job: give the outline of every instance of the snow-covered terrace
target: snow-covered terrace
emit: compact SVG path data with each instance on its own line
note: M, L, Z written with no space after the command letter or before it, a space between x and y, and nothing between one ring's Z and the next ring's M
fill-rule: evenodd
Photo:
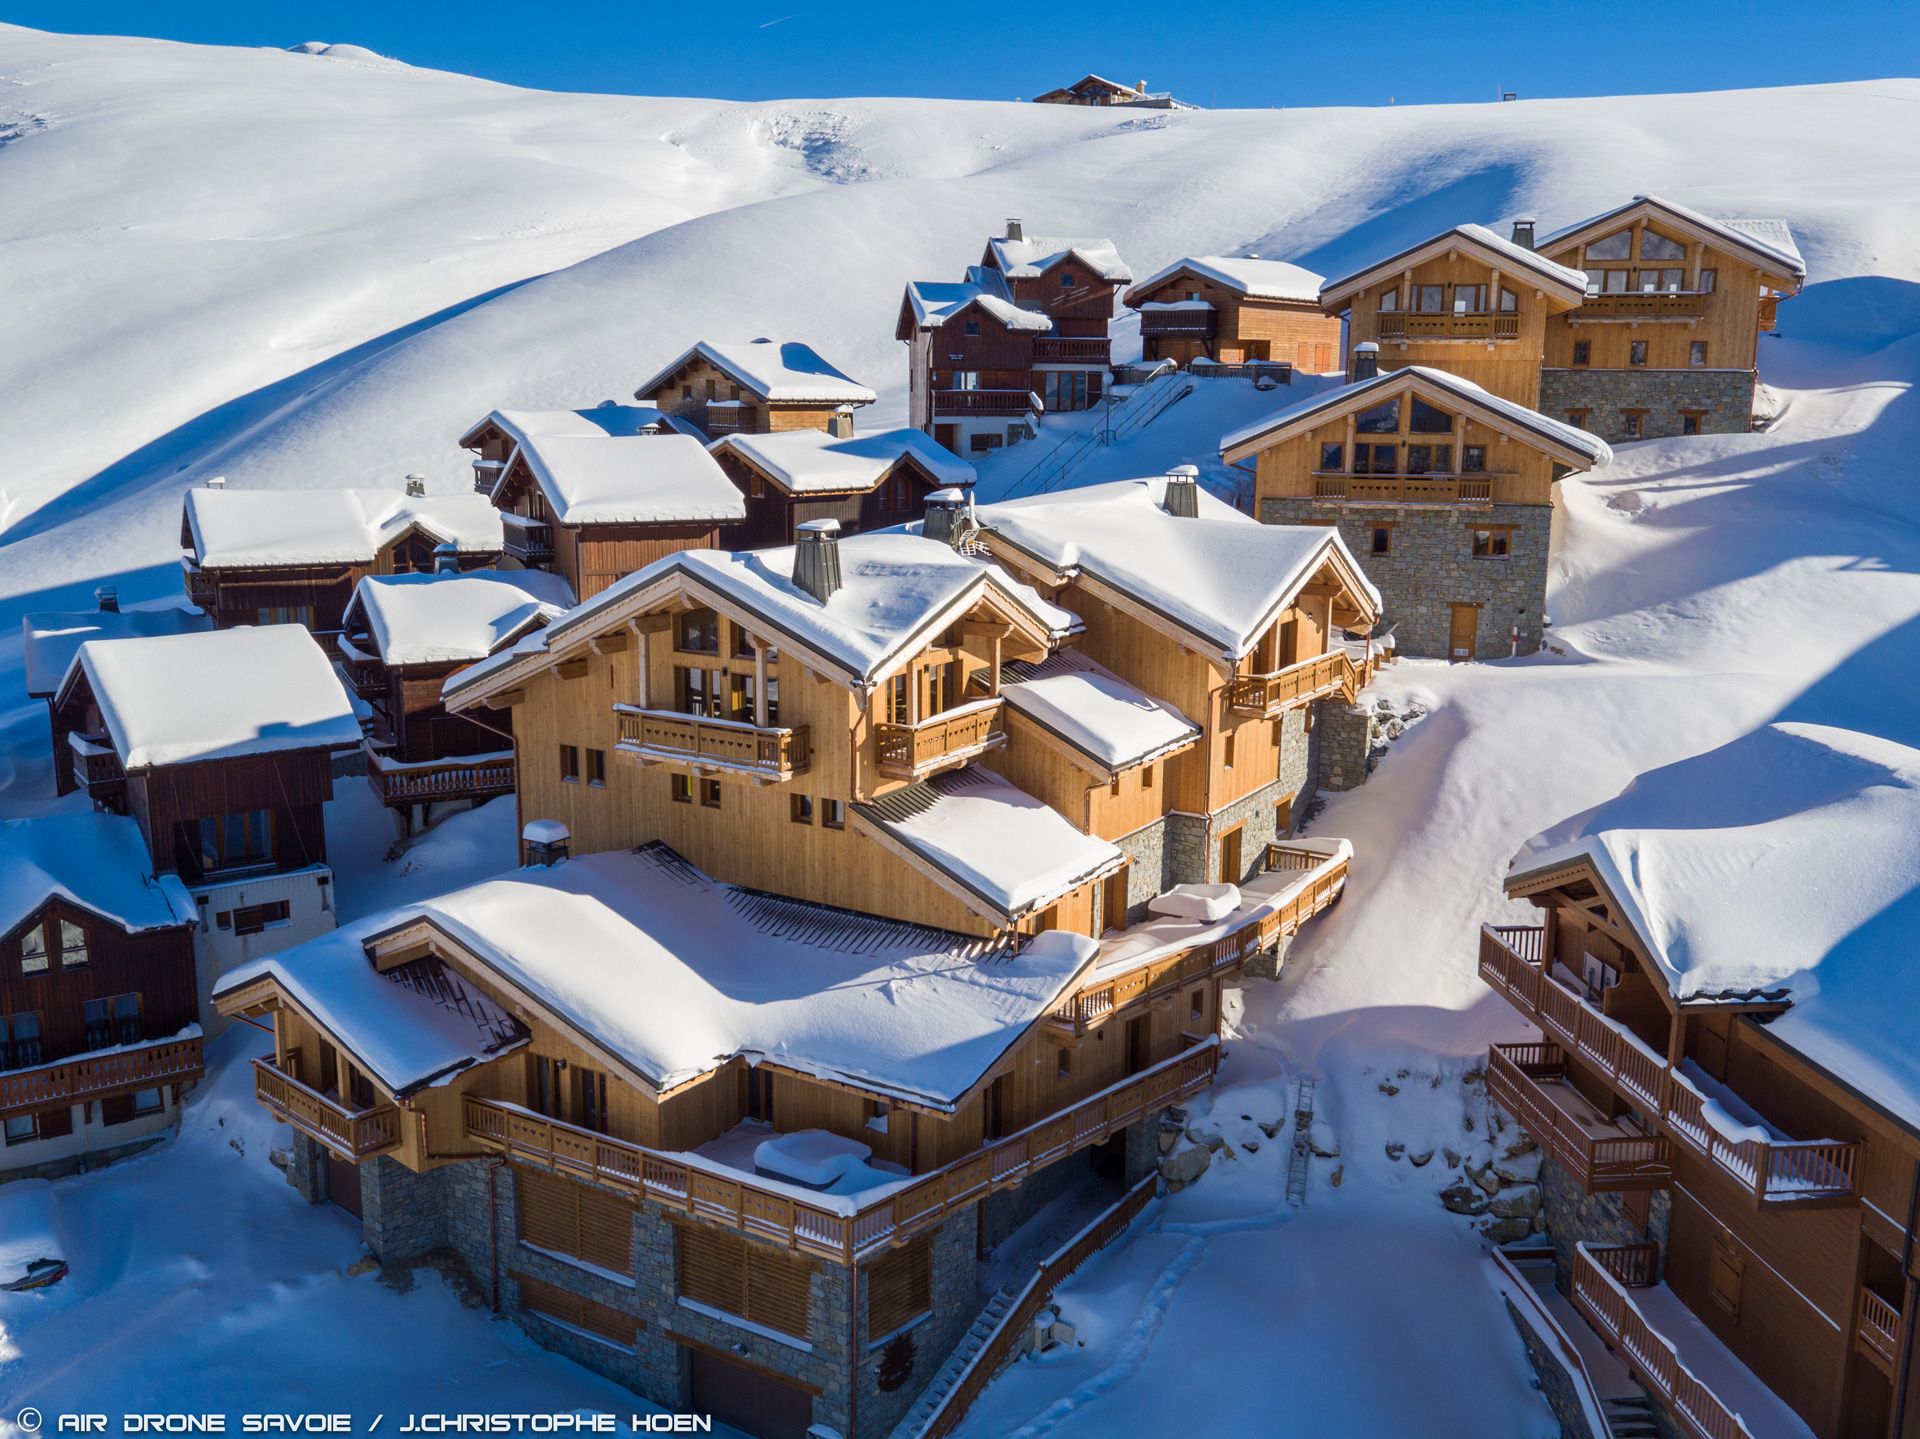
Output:
M1063 648L1039 664L1011 660L1003 665L1001 693L1008 707L1111 775L1186 749L1201 736L1201 729L1170 705L1127 683L1076 650Z

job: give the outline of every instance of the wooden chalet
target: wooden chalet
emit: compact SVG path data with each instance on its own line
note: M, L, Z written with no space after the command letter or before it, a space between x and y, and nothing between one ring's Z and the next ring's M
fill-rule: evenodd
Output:
M1263 362L1288 364L1300 372L1313 374L1343 371L1341 320L1323 313L1318 300L1325 278L1290 264L1251 257L1206 256L1180 259L1125 292L1124 304L1139 312L1144 359L1150 363L1169 359L1184 365L1200 359L1230 365Z
M1090 74L1072 84L1034 96L1034 103L1184 110L1198 107L1174 99L1170 92L1148 92L1144 79L1131 87Z
M1340 531L1380 594L1400 652L1462 660L1533 652L1541 644L1554 484L1562 475L1607 466L1612 453L1601 439L1444 371L1410 365L1298 403L1221 438L1221 454L1226 463L1254 462L1256 513L1266 523L1333 525Z
M366 741L368 780L383 805L406 816L408 827L426 819L429 806L454 802L479 803L514 790L510 710L482 722L447 713L440 696L447 677L516 643L573 607L573 594L561 576L538 570L460 572L445 554L438 574L363 578L350 604L336 646L354 692L374 708L374 721Z
M181 1095L204 1074L194 936L199 917L187 891L169 875L156 882L142 833L132 819L97 813L0 822L0 1085L0 1180L61 1175L103 1164L153 1143L179 1119Z
M136 821L152 874L178 877L200 915L195 941L203 1000L215 976L233 964L325 931L335 924L323 805L332 798L332 756L359 749L362 730L338 675L318 643L300 626L282 625L160 637L91 641L80 646L54 700L55 723L69 734L66 761L97 809Z
M1324 313L1348 320L1349 378L1364 379L1373 371L1419 366L1451 372L1499 396L1532 408L1538 405L1548 321L1580 306L1586 291L1586 275L1476 224L1464 224L1324 285L1319 298Z
M213 617L217 628L293 623L325 636L338 632L343 611L357 581L365 575L431 572L435 548L451 543L463 569L493 565L503 553L500 521L486 502L472 495L426 495L416 482L406 493L371 489L234 491L218 478L186 494L181 529L183 582L189 601Z
M746 344L700 341L635 390L634 398L697 426L713 439L730 434L759 434L798 429L826 429L835 413L848 406L859 407L876 402L876 393L843 373L803 342L758 339Z
M1896 1438L1914 1432L1912 1319L1919 1283L1913 1198L1920 1181L1920 1091L1913 1067L1912 1009L1884 986L1906 963L1900 939L1882 920L1910 904L1920 754L1888 741L1821 727L1771 726L1713 752L1640 778L1627 794L1583 818L1575 837L1540 836L1512 864L1505 891L1539 910L1537 925L1486 924L1478 938L1480 977L1539 1031L1537 1039L1491 1046L1487 1097L1540 1144L1548 1251L1505 1251L1509 1273L1536 1259L1661 1411L1661 1431L1708 1439L1731 1434ZM1572 1344L1558 1350L1569 1393L1592 1392L1594 1378ZM1764 789L1771 803L1758 812L1742 798ZM1859 854L1877 855L1871 874L1861 872Z
M743 498L712 458L698 432L654 407L605 406L585 411L534 412L496 411L463 435L461 444L480 453L474 469L504 527L506 560L559 575L580 598L590 598L623 576L671 553L718 546L723 530L747 518Z
M1540 409L1616 441L1687 434L1744 432L1751 427L1759 334L1773 330L1779 301L1798 294L1805 281L1805 265L1784 220L1717 220L1658 197L1644 196L1549 235L1538 248L1549 260L1584 273L1587 291L1579 307L1554 315L1547 327Z

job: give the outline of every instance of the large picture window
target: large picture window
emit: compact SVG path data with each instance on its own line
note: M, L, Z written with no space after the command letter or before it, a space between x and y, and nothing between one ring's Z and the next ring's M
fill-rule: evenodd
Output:
M9 1016L0 1015L0 1069L15 1069L36 1065L42 1062L41 1036L38 1011L30 1011Z
M271 864L273 855L271 811L261 809L197 820L186 827L201 873L207 873Z
M1412 401L1410 432L1424 434L1451 434L1453 427L1453 416L1416 397Z
M114 1046L138 1044L142 1038L139 996L137 992L84 1002L86 1048L96 1050Z
M1397 433L1399 426L1399 401L1394 399L1360 412L1355 418L1356 431L1364 434Z
M698 653L718 654L720 650L720 621L716 613L707 607L684 612L677 619L678 630L677 646L680 650Z

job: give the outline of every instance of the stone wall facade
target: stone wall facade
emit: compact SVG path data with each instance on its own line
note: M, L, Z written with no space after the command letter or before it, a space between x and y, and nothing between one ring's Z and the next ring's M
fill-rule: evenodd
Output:
M1155 821L1128 835L1113 841L1127 856L1130 862L1127 872L1127 907L1126 924L1130 927L1149 919L1148 903L1167 888L1166 820Z
M310 1205L326 1202L326 1150L320 1143L295 1128L289 1155L289 1162L285 1172L287 1181Z
M1622 1194L1614 1193L1583 1194L1578 1179L1543 1153L1540 1176L1548 1234L1556 1253L1557 1285L1564 1291L1570 1291L1575 1244L1582 1241L1594 1244L1636 1244L1652 1240L1660 1246L1660 1266L1663 1273L1671 1210L1671 1193L1666 1190L1654 1190L1650 1197L1648 1225L1645 1235L1622 1217Z
M448 1244L447 1209L442 1190L444 1168L417 1174L389 1157L379 1156L359 1163L364 1240L372 1254L384 1265L418 1257Z
M1683 411L1699 413L1699 434L1745 433L1751 428L1756 373L1746 370L1684 369L1680 370L1618 369L1543 369L1538 410L1553 419L1568 421L1570 411L1585 411L1584 427L1612 444L1626 440L1624 413L1635 410L1643 412L1640 439L1683 435Z
M1269 524L1308 524L1334 521L1348 547L1381 594L1385 617L1395 624L1395 646L1401 654L1448 659L1453 604L1476 605L1478 616L1472 659L1504 658L1513 652L1512 629L1519 627L1518 654L1534 653L1542 639L1552 506L1499 504L1485 507L1336 505L1308 498L1270 498L1262 500L1259 519ZM1505 559L1474 557L1473 531L1491 526L1509 530L1509 554ZM1373 554L1373 531L1380 527L1391 527L1390 553Z
M1357 787L1365 781L1373 739L1373 713L1369 704L1348 705L1336 699L1315 702L1318 772L1315 777L1315 788L1333 793Z

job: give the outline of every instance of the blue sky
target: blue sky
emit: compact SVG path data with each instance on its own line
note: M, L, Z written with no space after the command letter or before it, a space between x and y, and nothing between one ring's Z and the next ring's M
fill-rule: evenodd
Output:
M430 0L211 0L160 7L147 0L16 0L3 13L13 23L51 30L148 35L205 43L278 47L309 40L356 43L412 63L540 88L740 99L880 95L1011 100L1094 72L1221 108L1491 101L1502 88L1529 97L1709 90L1878 78L1911 69L1920 41L1920 4L1873 1L1830 9L1764 1L1697 0L1688 6L1462 0L1447 4L1152 4L1116 0L1046 12L980 7L762 0L746 5L687 7L579 0L558 4Z

